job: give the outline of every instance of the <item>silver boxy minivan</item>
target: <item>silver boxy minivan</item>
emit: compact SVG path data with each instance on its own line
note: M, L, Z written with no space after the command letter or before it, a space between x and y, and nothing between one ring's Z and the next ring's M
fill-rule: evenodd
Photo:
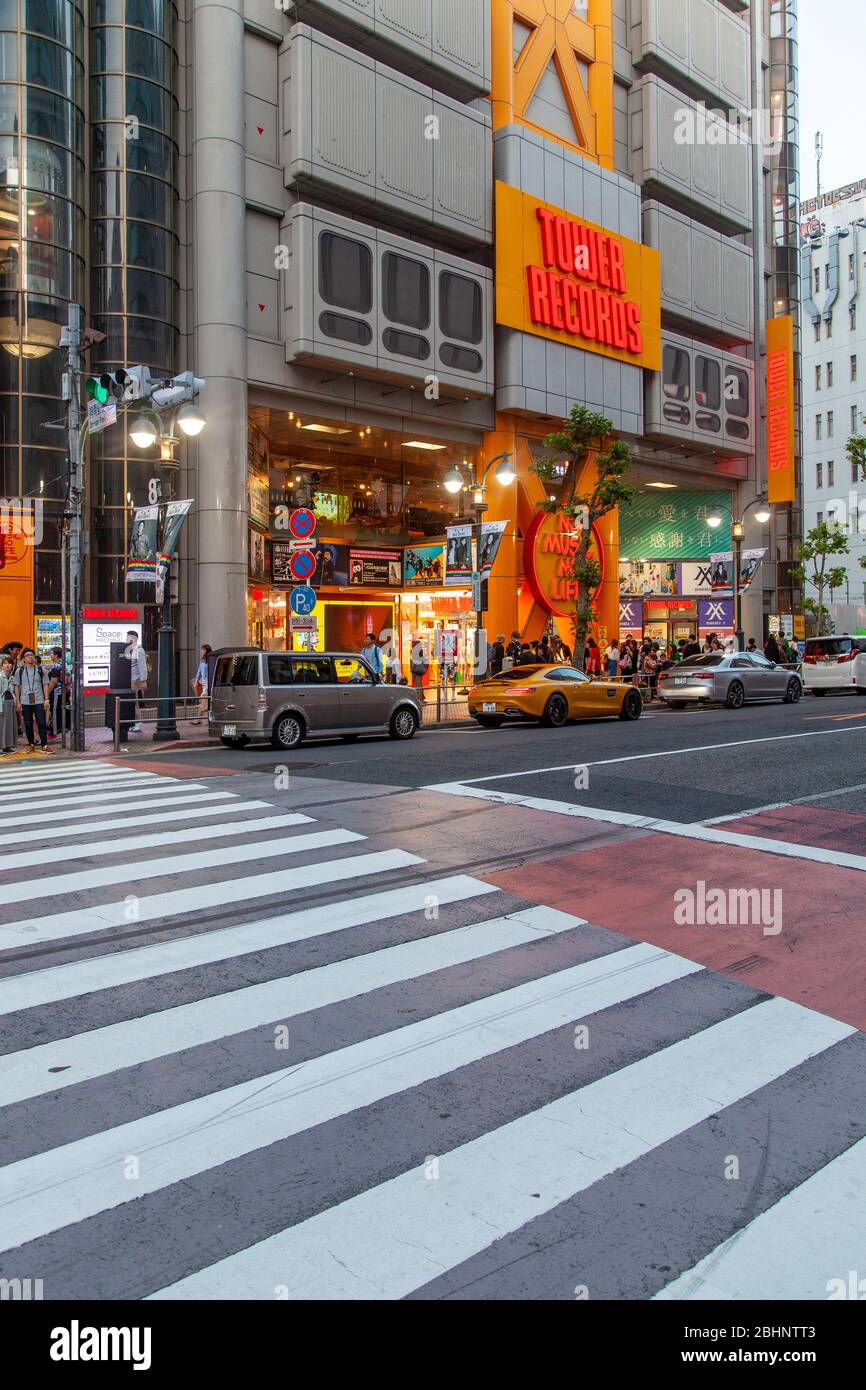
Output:
M214 669L209 718L210 729L228 747L241 748L254 739L269 738L276 749L293 750L307 738L338 735L350 740L363 733L388 733L393 739L412 739L422 719L416 694L410 687L384 683L358 654L337 653L270 652L249 648L218 653Z

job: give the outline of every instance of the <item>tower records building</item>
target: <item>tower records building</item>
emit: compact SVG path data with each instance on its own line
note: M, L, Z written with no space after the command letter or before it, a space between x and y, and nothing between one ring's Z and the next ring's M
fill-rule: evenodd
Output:
M711 556L731 549L731 521L746 516L745 546L767 552L743 606L746 634L760 638L770 615L793 613L799 445L799 246L796 0L377 0L90 0L0 0L0 490L5 498L40 498L43 523L36 547L5 546L0 591L7 635L30 641L37 619L47 633L60 612L66 459L53 423L62 417L59 334L71 300L105 336L88 357L88 371L145 362L158 375L192 368L205 381L206 430L183 450L174 494L196 500L182 540L176 591L184 684L198 644L359 646L365 631L388 632L405 666L413 640L457 667L469 661L476 615L467 579L446 569L446 529L473 515L470 490L451 494L442 480L457 464L470 485L497 454L511 453L518 477L508 486L488 475L485 519L504 523L488 587L486 629L536 636L551 619L568 635L567 598L537 511L545 495L532 468L544 441L577 403L604 414L632 447L637 501L627 514L607 517L596 539L605 573L598 599L600 637L633 630L671 641L688 631L731 631L732 603L711 596ZM91 438L87 466L85 596L92 605L142 605L146 646L154 647L153 591L124 581L131 508L144 503L159 457L134 447L121 424ZM287 600L294 583L286 518L299 505L316 512L317 630L292 633ZM763 527L746 508L769 491L775 518Z

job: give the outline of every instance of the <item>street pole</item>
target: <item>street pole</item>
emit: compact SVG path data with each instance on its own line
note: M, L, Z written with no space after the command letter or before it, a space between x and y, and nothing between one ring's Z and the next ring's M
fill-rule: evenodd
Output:
M475 503L477 535L476 562L477 584L478 588L477 595L478 605L476 609L475 670L474 676L476 681L482 679L487 675L486 644L484 655L484 671L481 670L482 657L481 638L484 620L483 599L483 580L481 576L480 564L482 536L481 529L486 505Z
M74 752L85 752L83 673L83 636L81 618L83 552L82 512L84 485L80 420L80 354L82 343L82 313L80 304L69 304L67 324L61 335L61 343L66 349L66 374L64 384L64 396L67 402L68 483L67 495L70 590L69 594L73 688L71 745Z
M744 648L744 636L742 628L741 595L740 584L742 536L736 533L736 527L734 527L733 543L734 549L734 562L733 587L735 622L735 634L737 650L741 652Z
M175 633L171 611L171 557L165 570L162 618L158 634L158 666L157 723L152 737L152 741L174 741L179 737L176 720L176 701L174 689ZM166 469L168 478L172 479L172 470ZM169 483L169 501L173 489Z

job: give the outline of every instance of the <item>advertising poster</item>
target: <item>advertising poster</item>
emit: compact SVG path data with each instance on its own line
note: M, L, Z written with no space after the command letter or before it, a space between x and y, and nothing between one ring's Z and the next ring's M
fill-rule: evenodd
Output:
M249 574L252 579L262 580L267 579L265 545L265 536L251 525L248 529L249 561Z
M710 556L712 594L733 594L733 552L715 553ZM745 593L750 587L766 553L764 549L745 550L741 551L739 584L740 593Z
M360 653L367 632L378 636L393 629L393 607L389 604L374 604L360 602L356 604L329 602L324 605L324 616L325 650Z
M171 557L175 552L184 522L192 506L192 500L172 501L166 504L161 547L161 556L163 560Z
M484 581L489 579L507 524L503 521L482 522L480 528L480 553L478 559L478 568Z
M127 644L127 631L134 630L141 638L143 609L140 605L119 607L83 606L82 611L84 689L89 693L104 689L110 684L111 648L113 643Z
M679 491L664 497L648 491L638 492L632 503L619 509L619 540L621 557L637 560L697 560L707 556L714 544L721 548L731 546L731 493L722 491L700 492ZM722 525L714 530L708 526L708 519L715 512L722 517Z
M349 584L354 586L373 587L400 587L402 583L402 552L397 550L367 550L349 548Z
M343 586L348 584L349 564L349 547L329 542L312 545L312 548L316 561L316 567L309 582L313 588L319 588L333 586Z
M698 623L701 636L710 631L721 632L733 632L734 626L733 598L701 598L698 603Z
M265 528L269 525L269 509L270 495L268 474L258 470L248 465L247 474L247 487L248 511L250 519Z
M288 540L273 539L271 546L271 574L272 582L276 584L289 584L294 586L295 581L289 568L289 561L294 549Z
M625 561L620 561L619 570L620 592L621 596L641 597L647 595L675 595L679 592L678 581L678 564L674 561Z
M427 587L441 587L445 580L445 543L438 544L407 547L404 551L404 584L408 587L416 588Z
M473 568L472 524L450 526L446 532L446 571L445 582L447 586L455 586L468 587L471 583Z
M619 624L620 639L627 637L641 638L643 633L643 603L639 599L621 599L619 607L620 611Z
M156 582L158 566L158 551L159 505L137 508L133 518L130 540L126 577L128 582Z
M712 565L710 561L701 562L683 562L680 567L681 575L681 585L680 592L684 595L695 596L710 595L712 591Z

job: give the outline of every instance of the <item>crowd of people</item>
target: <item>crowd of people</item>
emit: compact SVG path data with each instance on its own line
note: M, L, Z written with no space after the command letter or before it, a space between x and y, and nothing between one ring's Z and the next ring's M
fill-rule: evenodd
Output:
M52 754L54 750L52 746L59 738L65 711L68 683L64 670L62 647L53 648L47 670L36 651L12 639L0 649L0 757L7 758L16 754L20 740L24 740L30 753Z

